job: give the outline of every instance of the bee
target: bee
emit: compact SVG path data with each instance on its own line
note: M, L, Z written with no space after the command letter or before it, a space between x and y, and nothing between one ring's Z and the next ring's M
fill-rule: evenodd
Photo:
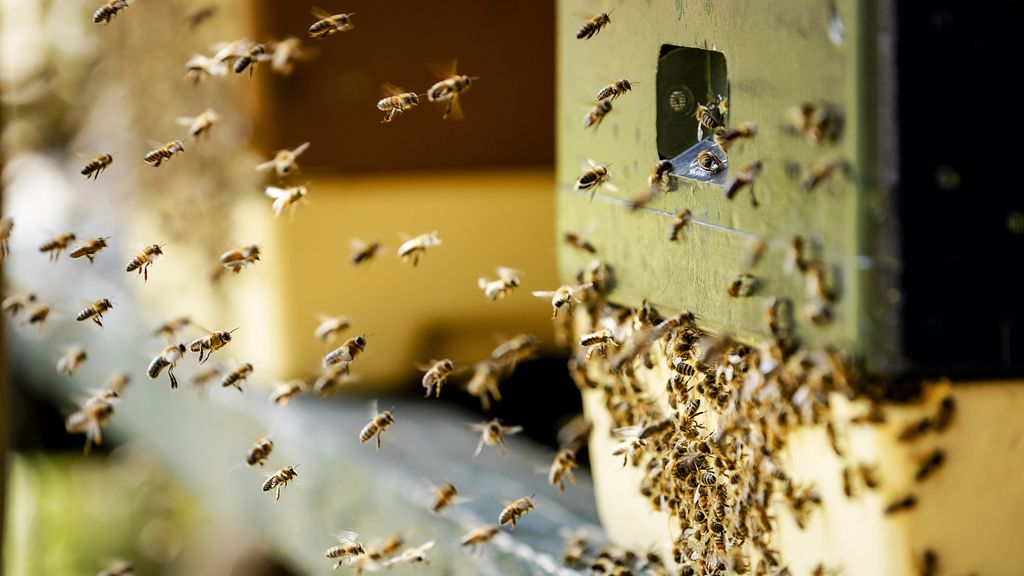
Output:
M253 373L254 369L253 365L250 363L245 363L224 375L221 381L221 387L233 387L240 392L244 392L241 386L241 383L247 381L248 377Z
M578 234L569 232L570 233L565 233L563 238L566 243L578 249L591 254L595 254L597 250L593 243L586 238Z
M479 546L490 542L502 529L496 525L486 525L477 528L463 535L460 540L460 544L465 547L469 547L474 550Z
M848 166L844 160L826 160L817 163L812 167L808 176L803 180L802 185L806 192L811 192L832 175L837 172L847 172Z
M569 312L572 313L574 308L574 303L581 302L578 295L593 287L593 283L588 283L577 286L564 284L554 291L532 291L533 296L540 298L549 298L551 302L553 311L552 318L556 317L559 311L563 306L568 305Z
M458 489L450 482L444 484L435 491L434 500L432 506L433 512L440 513L453 503L458 495Z
M87 456L90 452L93 444L102 445L103 441L102 434L102 427L114 413L114 406L113 401L96 397L92 397L86 401L82 407L68 416L65 422L66 432L74 434L86 434L86 442L83 451Z
M92 18L93 22L97 24L102 23L108 23L122 10L129 6L131 0L109 0L94 12Z
M156 379L165 368L167 368L172 390L177 388L177 379L173 373L173 369L178 361L182 359L186 352L186 348L184 344L170 344L156 356L148 366L147 373L150 379Z
M359 437L360 443L365 443L376 436L376 448L380 451L381 445L381 435L395 422L395 418L390 410L379 411L376 401L374 401L372 410L374 414L372 418L361 430Z
M213 5L211 5L193 11L187 14L184 19L190 29L194 29L217 13L218 7Z
M442 80L432 85L426 94L429 102L446 102L446 108L442 119L446 119L450 115L456 119L462 119L463 116L459 96L469 90L474 80L478 80L480 78L457 74L457 61L453 60L448 66L434 71Z
M161 165L164 160L169 160L174 156L185 151L182 140L174 140L167 143L160 147L149 151L144 157L144 161L153 167L157 167Z
M906 426L902 432L898 435L898 440L905 442L913 441L927 433L931 428L931 422L929 418L925 417L918 420Z
M268 186L265 191L266 196L274 200L272 206L275 218L280 216L286 209L290 211L290 216L294 216L295 210L300 202L307 202L306 198L308 193L307 187L303 185L294 187L282 188L272 186Z
M350 242L352 253L350 257L350 263L354 266L367 262L373 259L382 246L380 241L374 240L367 242L357 238L353 238Z
M75 233L62 233L55 238L47 242L40 246L39 251L48 254L49 261L54 261L58 260L60 256L76 239Z
M427 550L431 549L435 543L434 541L429 541L418 547L407 549L400 555L385 562L384 566L389 567L395 564L402 562L410 564L429 563L429 560L426 555Z
M432 395L439 398L442 388L455 369L453 361L449 359L438 360L432 360L427 364L419 367L425 371L421 381L422 385L425 390L425 397L429 397Z
M314 6L311 11L313 16L319 19L311 25L308 30L309 36L316 39L323 39L338 32L345 32L354 28L350 18L356 13L344 14L331 14L318 7Z
M934 473L945 461L946 457L945 452L941 449L935 449L923 461L915 473L915 481L922 482Z
M499 514L499 524L502 526L511 523L511 529L514 530L518 521L522 519L529 511L535 507L532 497L522 497L508 504Z
M243 55L242 55L234 62L233 70L236 74L240 74L249 68L251 78L259 61L267 61L271 58L267 53L267 46L263 43L257 43L249 46Z
M343 531L336 534L335 536L340 543L326 550L325 557L329 559L337 559L337 561L331 569L335 570L347 561L352 562L356 557L366 555L366 551L363 545L356 541L358 534L350 531Z
M752 241L748 252L745 264L745 269L750 270L758 265L769 247L769 242L767 238L761 237Z
M585 114L582 124L584 129L589 129L592 125L596 130L613 108L611 100L600 100L592 105Z
M917 504L917 498L913 495L908 495L889 504L884 510L885 514L889 515L904 511L912 510Z
M0 262L9 254L9 241L14 225L13 219L9 217L2 217L0 220Z
M380 123L389 123L397 116L419 104L419 95L414 92L406 92L403 88L389 84L385 84L381 89L385 93L385 97L379 100L376 105L379 110L385 113L384 119Z
M37 325L41 328L52 311L49 305L43 304L37 304L27 311L24 324L29 325Z
M71 252L69 257L74 258L86 257L89 261L92 264L96 255L103 249L107 247L106 241L109 237L107 238L97 238L89 240Z
M198 352L200 364L205 363L212 355L212 353L224 347L232 338L231 334L239 328L235 328L229 331L222 331L216 332L208 331L207 335L196 339L190 343L189 348L192 352Z
M794 269L802 272L806 272L810 265L806 256L806 240L803 236L797 235L790 240L787 246L786 253L786 257L783 268L784 273L788 275L793 273Z
M573 532L564 533L565 543L563 549L563 565L576 568L582 567L584 563L584 558L589 548L584 531L581 530Z
M76 372L87 359L87 354L84 348L80 346L73 346L67 350L65 354L57 361L56 368L59 373L71 376Z
M596 332L585 334L581 337L579 342L580 346L587 348L586 358L590 359L593 354L598 351L605 351L608 343L618 347L618 344L615 339L615 335L613 331L608 329L603 329Z
M603 185L616 192L617 188L609 182L610 178L608 171L607 166L597 164L592 160L588 160L589 168L585 168L583 172L574 185L574 190L585 191L590 191L592 200L598 187Z
M807 292L809 296L827 302L834 302L837 297L836 290L829 283L826 277L826 266L821 263L815 263L808 266L805 276L806 280Z
M297 379L289 382L278 384L272 391L269 397L270 402L280 405L286 405L291 398L299 394L305 390L307 385L306 381L301 379Z
M262 486L262 491L267 492L276 489L275 498L275 502L279 501L282 489L295 478L298 476L294 466L287 466L289 467L279 469L273 474L267 477Z
M379 560L393 555L403 546L405 541L401 534L395 533L386 538L384 542L377 546L372 550L367 550L367 556L373 560Z
M709 131L713 131L717 127L721 125L720 119L716 114L717 107L713 104L708 106L698 103L694 115L701 128L705 128Z
M474 453L474 457L478 457L484 446L498 446L503 456L507 455L507 450L505 444L505 437L519 433L523 430L521 426L502 426L499 419L494 419L480 423L468 423L465 425L472 430L480 433L481 436L476 449Z
M648 178L648 188L652 191L660 191L667 176L669 176L673 167L671 160L660 160L654 164L651 173Z
M842 482L844 495L848 498L852 498L855 496L854 485L854 469L850 466L844 466L842 473Z
M471 395L480 399L482 410L486 412L490 410L492 399L497 402L501 401L499 386L502 369L501 365L491 360L485 360L475 364L473 376L466 385L466 391Z
M271 65L271 69L279 74L290 75L294 69L294 62L302 60L306 60L311 56L303 48L301 40L295 37L289 37L281 41L273 43L272 53L270 57Z
M428 233L422 234L413 238L407 239L400 245L397 251L397 256L404 262L411 262L414 267L418 264L419 259L426 253L428 249L441 245L442 241L439 237L437 230Z
M858 471L861 479L865 486L870 489L873 490L877 489L880 484L877 474L877 467L866 464L860 464L858 467Z
M602 13L594 16L585 22L581 28L577 31L576 38L579 39L590 39L596 35L606 26L610 23L610 12L608 13Z
M352 319L347 316L337 316L333 317L322 316L318 317L320 322L314 332L315 337L322 342L327 343L333 342L341 333L349 328L352 323Z
M100 174L113 163L113 157L109 154L101 154L89 162L82 168L81 173L83 175L87 178L97 179Z
M260 260L260 250L258 245L253 244L223 253L220 257L220 262L223 267L237 274L243 269Z
M938 554L931 548L925 550L918 564L919 569L918 574L921 576L936 576L938 573Z
M819 146L833 142L839 137L842 121L840 114L829 105L815 103L803 103L787 110L796 133L803 135L808 142Z
M831 322L834 318L834 314L831 306L826 302L816 301L805 304L803 311L806 318L814 324L818 326L823 326Z
M676 213L673 218L672 222L670 226L669 241L673 242L677 240L681 231L692 219L692 212L687 208Z
M757 161L742 168L737 175L729 180L725 185L725 197L729 200L734 199L736 195L746 187L750 187L751 191L751 201L753 206L757 207L758 203L753 192L753 184L760 175L763 169L763 162Z
M194 141L202 137L208 137L211 129L220 119L220 115L210 108L208 108L196 117L180 117L176 118L176 123L183 126L187 126L189 137Z
M365 349L366 341L365 335L361 335L346 340L341 346L330 352L323 358L323 367L328 368L336 364L342 363L347 366Z
M578 467L575 450L567 448L557 452L550 466L548 473L548 481L551 486L557 486L560 492L564 492L564 484L565 480L569 480L572 484L576 483L573 469Z
M218 366L211 366L195 373L190 382L195 386L204 386L222 375L224 371L222 367Z
M702 150L694 159L693 164L697 166L702 170L710 175L714 175L722 172L725 168L724 161L710 150Z
M267 438L260 438L250 447L246 454L245 461L246 465L250 467L259 466L263 466L266 460L272 452L274 446L273 441Z
M520 285L519 272L514 269L500 266L497 270L498 279L489 281L481 276L478 280L478 287L483 291L485 296L488 300L495 301L503 299L510 294L514 289Z
M186 72L185 79L196 85L209 76L222 76L226 75L228 70L225 63L203 55L194 55L185 63Z
M601 88L598 92L596 98L597 101L606 100L613 100L624 94L625 92L630 91L632 87L631 82L627 79L623 78L615 81Z
M121 395L130 382L130 376L126 373L122 372L118 372L111 375L103 385L103 389L112 393L115 398Z
M491 359L503 366L507 366L514 369L517 364L522 361L533 356L536 352L539 346L540 342L536 336L529 334L520 334L502 343L495 347L491 354Z
M135 576L134 566L125 562L118 562L111 567L98 574L98 576Z
M637 194L628 200L627 204L630 211L634 212L646 206L657 197L659 190L655 189L649 189Z
M592 429L591 423L581 414L573 417L559 428L557 435L558 445L563 448L567 448L578 449L585 441L589 435Z
M23 292L10 295L0 303L0 310L8 314L12 317L16 317L22 310L35 303L38 297L34 292Z
M273 159L259 164L254 169L258 172L266 172L272 169L274 170L278 178L282 178L299 169L296 159L309 148L311 142L305 142L292 150L280 150L276 151Z
M140 274L144 276L144 282L148 282L148 268L154 263L157 258L163 254L161 245L154 244L147 247L127 265L126 272L136 271Z
M935 416L931 426L938 432L942 433L946 431L952 422L955 414L956 408L955 399L951 396L947 396L941 401L939 410Z
M722 126L718 126L712 129L712 137L714 142L718 148L727 153L732 144L740 140L753 139L757 134L758 130L757 125L751 122L746 122L735 128L729 128Z
M740 274L726 285L726 292L730 297L737 298L742 298L749 297L756 293L761 282L753 275L744 272Z
M166 339L171 340L177 332L191 325L191 319L187 316L181 316L172 319L159 326L154 330L153 335L158 337L162 337Z
M94 302L88 307L83 310L76 316L76 320L80 322L90 319L99 326L102 327L102 317L105 313L113 308L113 306L109 299L102 299Z
M348 362L340 362L325 369L315 380L313 386L313 392L319 396L326 396L332 393L338 388L348 383L359 380L357 376L350 374Z

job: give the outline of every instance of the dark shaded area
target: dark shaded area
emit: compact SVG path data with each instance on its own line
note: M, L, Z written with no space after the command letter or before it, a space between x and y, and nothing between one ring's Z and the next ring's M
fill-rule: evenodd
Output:
M71 435L66 432L64 422L66 415L60 412L51 398L40 395L37 388L27 385L23 374L17 370L18 364L13 364L9 379L10 385L8 389L10 406L17 408L9 410L9 449L16 452L24 452L37 451L82 453L85 440L84 435ZM103 446L94 446L92 450L93 454L109 452L113 447L106 437ZM68 412L75 408L69 405Z
M662 45L659 55L656 82L656 92L658 100L656 104L657 148L660 159L673 158L697 144L698 124L695 115L698 104L708 105L717 101L719 96L728 98L728 83L725 57L722 53L696 48ZM704 137L710 137L709 131L705 130Z

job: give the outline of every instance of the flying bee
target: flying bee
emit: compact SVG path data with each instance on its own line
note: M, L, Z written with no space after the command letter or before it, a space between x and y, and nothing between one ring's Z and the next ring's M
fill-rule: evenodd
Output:
M260 260L260 250L258 245L254 244L226 252L220 256L220 262L223 267L237 274L243 269Z
M65 354L57 361L56 368L59 373L71 376L76 372L87 359L87 354L84 348L80 346L73 346L67 350Z
M918 566L918 574L921 576L935 576L939 573L938 562L938 554L933 549L929 548L923 552L921 559L917 562Z
M453 503L458 495L458 491L454 484L448 482L436 489L432 506L433 513L440 513Z
M565 543L563 549L563 564L569 567L578 568L584 566L584 558L589 548L587 541L587 535L585 531L581 530L570 532L563 528L563 535Z
M403 546L405 542L403 536L399 533L394 533L387 537L382 544L377 545L371 550L367 550L367 556L373 560L378 560L392 556Z
M347 316L333 316L335 317L319 316L320 322L314 332L314 336L323 343L332 343L341 333L349 328L352 324L352 319Z
M446 108L442 119L447 119L450 115L457 120L464 117L460 102L460 96L470 89L473 81L480 78L457 74L457 61L453 61L446 66L435 70L436 75L443 79L431 86L426 95L430 102L446 103Z
M155 261L159 256L163 255L162 246L157 244L153 244L148 246L127 265L126 272L138 271L138 274L144 275L144 282L148 282L148 269Z
M328 368L334 365L341 363L346 366L355 360L358 355L362 353L365 348L366 342L366 335L361 335L346 340L341 346L330 352L323 358L323 367Z
M192 56L186 63L185 67L186 71L185 79L196 85L209 76L223 76L227 74L228 69L225 63L206 56L197 54Z
M480 433L480 438L473 457L477 457L481 452L484 446L498 446L503 456L507 455L507 450L505 444L505 437L519 433L523 430L521 426L502 426L499 419L494 419L480 423L468 423L465 425L472 430Z
M96 255L103 249L107 247L106 241L109 237L105 238L95 238L86 242L71 252L69 257L74 258L86 257L89 261L92 264Z
M219 114L209 107L205 111L194 117L180 117L176 118L176 123L180 125L188 127L188 135L194 142L202 137L208 137L211 129L220 119Z
M244 392L241 386L241 382L246 382L249 376L253 373L254 369L253 365L250 363L245 363L224 375L221 381L221 387L233 387L240 392Z
M270 57L271 65L271 69L275 72L285 75L289 75L293 72L296 61L308 60L312 54L303 49L302 42L299 38L293 37L289 37L285 39L272 44L272 53Z
M99 326L102 327L102 317L105 313L113 308L113 306L109 299L102 299L94 302L88 307L84 309L76 316L76 320L80 322L90 319Z
M381 436L389 427L395 423L395 418L390 410L380 411L377 406L377 402L373 401L372 407L373 417L363 428L360 433L359 437L360 443L365 443L376 436L376 448L380 451L381 445Z
M435 543L434 541L429 541L416 548L410 548L403 551L401 555L393 558L384 563L384 566L389 567L395 564L402 563L414 564L427 563L429 564L429 560L426 555L427 550L431 549Z
M945 461L946 457L945 452L941 449L934 449L923 461L915 473L915 481L922 482L934 473Z
M903 511L907 511L913 509L917 504L917 498L911 494L897 500L891 503L885 508L884 513L888 515L894 514Z
M578 179L574 186L575 190L591 192L590 196L592 200L598 187L603 185L613 192L617 191L617 187L609 181L610 177L607 166L597 164L592 160L587 160L589 168L585 167L581 175Z
M386 84L381 88L386 96L377 102L377 109L385 113L384 119L380 123L389 123L397 116L419 104L419 95L414 92L406 92L403 88L389 84Z
M339 362L325 369L315 380L313 386L313 393L319 396L324 397L334 392L344 385L358 380L358 376L351 374L349 370L349 362Z
M469 547L475 551L478 547L491 541L502 529L496 525L485 525L472 530L461 537L460 544L465 547Z
M153 335L158 337L162 337L168 340L171 340L177 332L191 325L191 319L187 316L181 316L172 319L159 326L154 330Z
M792 128L798 133L804 136L807 141L816 145L822 145L833 142L837 139L841 131L842 119L838 111L826 104L810 103L803 103L789 109L788 114L792 123Z
M645 207L657 197L659 190L657 189L653 189L648 188L648 189L638 193L629 199L627 203L628 207L631 212L634 212Z
M439 237L437 230L407 239L398 247L397 256L404 262L411 262L414 267L417 266L419 259L426 253L428 249L441 245L442 241Z
M54 261L58 260L60 256L76 239L75 233L62 233L55 238L47 242L40 246L39 251L43 253L47 253L49 261Z
M258 172L266 172L272 169L274 170L278 178L282 178L299 169L296 159L309 148L311 142L304 142L294 149L290 150L285 149L276 151L274 157L270 160L259 164L254 168Z
M754 183L761 173L763 169L763 162L757 161L742 168L737 175L729 180L725 185L725 197L729 200L734 199L739 192L746 187L750 187L751 191L751 201L753 206L757 208L758 204L753 192L753 187Z
M104 23L108 23L122 10L129 6L131 0L109 0L93 13L92 19L95 24Z
M367 242L357 238L350 240L350 245L352 252L350 258L350 263L354 266L370 261L374 258L382 246L380 241L374 240Z
M300 202L306 202L308 193L307 187L303 185L293 187L283 188L268 186L265 191L266 196L274 200L272 206L275 218L279 216L287 209L293 218L296 209Z
M710 150L703 150L693 159L693 164L697 166L709 175L714 175L720 173L726 168L723 160Z
M189 348L192 352L198 352L200 365L208 360L212 353L224 347L232 338L232 334L237 328L227 331L217 331L219 332L208 331L207 335L196 339L190 343Z
M184 19L190 29L194 29L207 20L215 15L219 7L213 5L209 5L195 10L187 14Z
M942 433L946 431L952 422L956 409L955 399L951 396L946 396L942 400L938 411L934 417L932 422L932 426L937 432Z
M608 329L603 329L592 333L584 334L579 341L580 346L587 348L586 358L590 359L594 353L599 351L603 353L607 349L607 345L610 344L614 346L619 346L615 339L615 335L613 331Z
M474 364L474 374L466 384L466 392L473 396L479 398L482 410L486 412L490 410L492 400L500 403L501 399L499 387L500 378L502 374L502 367L497 362L490 360L485 360Z
M610 12L598 14L587 20L577 32L576 37L578 39L590 39L596 35L606 26L610 23Z
M100 174L113 163L113 157L109 154L101 154L86 164L81 171L81 174L88 178L97 179Z
M581 302L578 295L593 287L593 283L588 283L577 286L565 284L553 291L532 291L533 296L540 298L550 298L553 311L552 318L556 317L559 311L563 306L568 305L569 312L572 313L575 303Z
M144 157L144 161L153 167L157 167L161 165L164 160L169 160L174 156L185 151L182 140L175 140L166 143L162 146L149 151Z
M279 384L273 388L269 397L270 402L280 405L286 405L290 399L306 390L307 386L307 382L302 379L298 379Z
M762 237L752 240L750 246L746 259L744 268L747 270L751 270L759 264L769 247L769 242L767 238Z
M274 446L273 441L267 438L260 438L250 447L246 454L245 461L246 465L250 467L259 466L263 466L266 460L272 452Z
M38 297L34 292L23 292L10 295L0 303L0 310L12 317L16 317L22 310L35 303Z
M652 191L661 191L667 176L670 176L670 173L673 167L671 160L660 160L654 164L651 173L648 178L648 188Z
M224 372L223 368L219 366L210 366L212 367L205 368L195 373L191 379L192 386L200 387L204 386L217 378L221 377Z
M564 484L565 480L569 480L572 484L576 483L573 469L578 467L575 451L569 448L565 448L557 452L550 466L548 473L548 481L551 486L557 486L560 492L564 492Z
M514 269L500 266L497 270L498 279L489 281L481 276L478 280L478 287L483 291L485 296L488 300L495 301L500 300L511 294L512 291L520 285L519 272Z
M582 124L584 129L589 129L592 125L596 130L613 108L611 100L600 100L592 105L585 114Z
M425 372L421 380L422 385L425 390L425 397L429 397L433 394L436 398L440 396L441 390L455 370L454 362L449 359L443 359L441 360L432 360L427 364L419 367Z
M877 473L877 468L874 466L866 464L860 464L858 467L858 472L862 481L866 487L872 490L877 489L880 484Z
M268 60L272 57L267 54L267 46L263 43L256 43L248 47L245 53L236 60L233 67L233 71L237 74L240 74L248 68L250 72L250 78L254 73L258 62Z
M746 122L735 128L728 128L723 126L719 126L712 129L712 135L714 143L723 151L727 153L730 147L738 141L753 139L757 134L758 129L756 124L750 122Z
M150 379L156 379L165 368L167 368L172 390L177 388L177 379L173 373L173 369L178 361L182 359L186 352L185 344L170 344L156 356L148 366L147 373Z
M24 323L26 325L37 325L41 328L51 313L51 307L45 304L37 304L27 311Z
M503 366L513 369L518 363L531 357L536 353L540 343L539 339L535 336L531 334L521 334L501 343L495 347L491 354L491 359Z
M575 233L567 232L563 238L566 243L580 250L587 252L591 254L596 254L597 250L593 243L583 236Z
M688 208L674 214L672 222L670 226L669 241L676 241L678 238L681 231L692 219L692 212Z
M844 495L848 498L852 498L855 496L854 483L854 469L850 466L844 466L842 473L842 482Z
M848 169L848 164L842 160L826 160L817 163L812 167L810 172L807 177L803 180L802 185L805 191L809 193L813 191L821 184L835 173L845 173Z
M126 562L119 562L100 573L98 576L135 576L134 566Z
M262 486L262 491L267 492L276 489L275 498L275 502L279 501L282 489L295 478L298 476L294 466L287 466L289 467L279 469L273 474L267 477Z
M97 398L90 398L79 410L69 415L65 422L66 432L74 434L86 434L86 441L83 452L88 455L93 444L102 445L102 427L114 412L114 405L111 401Z
M518 521L522 519L529 511L535 507L532 497L522 497L508 504L499 514L499 524L503 526L510 523L513 531Z
M340 543L326 550L325 557L329 559L337 559L337 561L331 569L335 570L346 562L352 562L356 557L366 555L366 550L362 544L356 541L358 534L350 531L343 531L334 535Z
M311 25L308 30L309 36L316 39L322 39L339 32L345 32L355 28L350 19L355 13L346 14L342 13L333 15L318 7L314 6L311 11L313 16L319 19Z
M627 79L623 78L615 81L601 88L598 92L596 98L597 101L606 100L613 100L624 94L625 92L630 91L632 87L631 82Z

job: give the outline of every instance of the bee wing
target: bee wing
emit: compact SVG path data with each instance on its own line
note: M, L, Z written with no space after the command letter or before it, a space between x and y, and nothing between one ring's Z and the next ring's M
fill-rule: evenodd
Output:
M552 298L556 293L556 291L532 291L532 295L539 298Z
M608 190L612 192L618 192L619 188L614 184L607 180L603 181L603 186Z
M523 428L522 426L502 426L501 429L503 435L513 435L522 432Z
M175 123L181 126L191 126L196 119L196 117L190 117L180 116L175 118Z
M500 278L505 279L519 276L524 274L516 269L508 267L499 267L495 270Z
M311 143L308 141L301 144L297 147L291 151L292 155L295 157L297 157L306 151L309 147Z
M331 18L333 15L325 10L319 7L314 5L311 9L311 14L320 20Z
M273 199L277 200L281 198L286 198L290 192L282 188L272 186L268 186L265 190L265 195Z
M447 79L457 74L457 60L453 60L444 64L429 63L428 66L434 75L442 79Z
M454 95L450 101L451 110L448 117L454 120L463 120L465 116L461 106L461 100L458 95Z
M371 418L375 417L379 412L378 400L373 398L369 404L369 413Z
M643 427L639 425L634 426L622 427L614 429L612 431L615 436L621 438L634 438L638 437Z
M590 282L571 288L574 295L583 292L592 288L594 283Z
M381 87L381 94L386 97L394 96L400 94L407 92L405 89L399 86L389 83L384 83Z
M267 172L275 167L275 162L272 160L258 164L254 169L258 172Z
M463 424L471 430L477 432L481 432L487 428L488 424L487 422L468 422Z
M425 543L416 549L417 552L424 552L430 549L435 545L435 541L432 540Z
M343 530L342 531L338 531L332 534L339 542L346 543L354 543L358 537L358 533L353 531Z

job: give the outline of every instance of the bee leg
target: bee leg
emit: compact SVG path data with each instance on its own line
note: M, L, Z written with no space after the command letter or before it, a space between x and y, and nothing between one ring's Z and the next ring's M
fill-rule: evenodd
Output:
M376 436L376 449L379 451L381 448L381 434L379 431Z
M446 109L443 115L443 119L447 118L451 112L453 107L453 99L449 99L448 102Z
M102 327L102 323L99 316L98 315L94 315L92 319L94 323L95 323L99 326Z
M148 269L149 265L148 263L143 266L142 270L144 277L144 282L148 282Z
M279 501L281 493L281 486L279 485L276 491L275 496L275 503Z
M177 389L178 385L177 379L173 373L173 365L168 367L168 373L170 380L172 389Z

